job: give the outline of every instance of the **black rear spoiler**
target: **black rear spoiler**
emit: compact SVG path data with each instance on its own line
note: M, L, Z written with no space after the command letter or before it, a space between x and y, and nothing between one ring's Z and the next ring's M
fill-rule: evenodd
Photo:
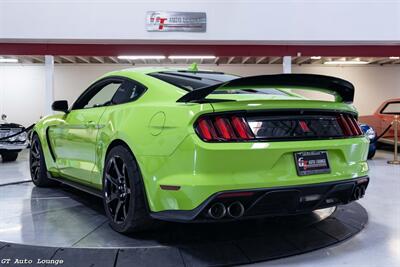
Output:
M203 102L207 96L218 89L231 89L249 87L248 89L256 89L255 87L273 86L284 87L291 89L314 90L331 94L335 96L335 101L339 102L352 103L354 98L354 88L353 84L345 80L338 78L329 76L312 74L276 74L274 75L266 75L252 76L235 79L230 81L196 89L186 94L176 101L179 102Z

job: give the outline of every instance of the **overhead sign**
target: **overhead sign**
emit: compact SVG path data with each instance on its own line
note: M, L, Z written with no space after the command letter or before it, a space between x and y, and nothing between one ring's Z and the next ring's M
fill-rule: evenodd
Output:
M147 31L152 32L206 32L206 12L175 12L153 11L148 11L146 15L146 27Z

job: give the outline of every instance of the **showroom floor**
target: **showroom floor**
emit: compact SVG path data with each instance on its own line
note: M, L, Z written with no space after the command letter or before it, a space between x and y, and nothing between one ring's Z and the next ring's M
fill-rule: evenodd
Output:
M365 198L359 202L367 209L369 216L369 222L366 228L357 235L349 240L329 248L319 250L310 253L265 263L259 263L255 266L263 266L268 264L270 266L339 266L400 266L400 200L396 198L397 194L400 189L400 166L387 165L386 162L392 155L386 151L379 151L373 160L369 162L371 170L371 182ZM28 158L27 153L22 153L16 163L0 163L0 184L24 181L29 179L29 173L27 160Z

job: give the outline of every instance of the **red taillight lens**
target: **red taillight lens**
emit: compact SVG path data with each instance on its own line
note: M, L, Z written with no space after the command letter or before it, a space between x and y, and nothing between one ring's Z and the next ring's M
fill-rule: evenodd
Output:
M233 126L240 138L248 140L249 139L253 139L254 137L254 135L248 125L246 121L243 117L234 116L231 118L232 124Z
M353 126L354 134L355 135L361 135L363 134L361 129L357 121L354 117L349 117L350 120Z
M204 140L209 141L217 137L216 136L215 130L212 124L208 119L202 118L198 120L198 124L197 129L199 134Z
M233 141L250 140L255 138L245 119L239 116L218 116L216 117L203 117L199 119L196 126L196 130L198 134L203 140L208 141Z
M353 116L349 115L345 115L341 114L337 119L339 124L341 127L345 136L355 136L362 135L362 132L356 120Z
M233 131L232 127L228 118L221 117L217 117L215 120L215 125L217 129L218 132L222 138L227 140L236 139L235 135Z

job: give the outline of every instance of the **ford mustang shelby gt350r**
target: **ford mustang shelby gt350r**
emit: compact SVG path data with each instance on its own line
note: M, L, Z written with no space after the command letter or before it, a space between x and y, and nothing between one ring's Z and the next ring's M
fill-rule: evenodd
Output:
M347 203L363 197L369 181L367 159L369 141L357 125L357 112L351 104L354 94L354 86L345 80L327 76L304 74L286 74L240 77L219 72L162 68L139 68L111 72L93 83L69 109L67 101L55 101L52 108L63 113L46 117L37 123L33 131L30 158L32 179L36 186L49 186L59 182L73 186L102 197L106 213L114 230L124 233L145 229L153 219L186 222L224 221L265 216L275 216L305 213L318 209ZM324 91L335 96L335 101L309 100L295 93L296 89Z

